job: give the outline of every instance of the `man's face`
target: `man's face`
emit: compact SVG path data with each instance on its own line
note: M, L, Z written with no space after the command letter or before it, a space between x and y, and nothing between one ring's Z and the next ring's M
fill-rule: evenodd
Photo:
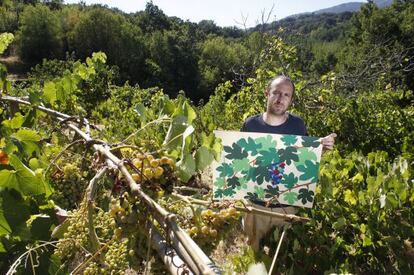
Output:
M292 102L293 92L293 88L290 82L286 81L287 80L275 79L270 86L270 89L265 91L265 95L267 99L267 112L273 115L283 115L287 111L290 106Z

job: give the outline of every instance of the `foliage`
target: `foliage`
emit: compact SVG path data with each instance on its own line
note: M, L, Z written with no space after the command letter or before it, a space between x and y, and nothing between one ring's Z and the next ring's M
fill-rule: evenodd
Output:
M19 19L19 23L21 27L18 33L17 38L20 48L21 58L31 62L38 62L44 58L52 58L61 57L62 53L62 44L61 40L62 34L62 28L58 17L55 13L51 12L49 8L43 5L38 5L34 6L27 6Z
M413 269L412 252L413 231L412 226L413 220L412 212L414 200L412 185L413 171L409 160L399 157L393 160L389 158L387 153L379 151L370 153L366 156L354 152L344 157L335 152L331 153L323 158L324 162L321 167L320 186L316 195L316 207L311 211L302 211L302 215L308 216L313 219L305 225L294 225L288 232L288 243L284 244L285 248L281 250L281 260L288 270L292 265L297 273L319 273L326 270L356 273L410 273Z
M10 1L1 6L1 22L11 31L16 31L13 17L22 19L17 35L21 50L26 49L27 59L38 62L44 57L61 57L63 51L75 51L67 61L45 61L32 71L29 82L11 87L4 64L1 70L2 94L26 96L33 106L47 106L77 117L86 116L99 127L90 133L111 146L146 192L178 215L179 222L200 244L211 249L238 220L234 210L211 211L171 197L168 192L180 185L196 185L199 174L220 151L221 147L212 134L215 129L239 130L245 118L264 111L263 92L268 79L279 74L289 75L296 84L295 102L292 111L305 119L310 135L322 136L334 131L338 134L336 151L325 155L321 168L320 185L313 194L304 190L286 196L286 200L314 201L314 210L302 210L299 214L313 218L310 223L292 226L279 258L278 271L282 273L413 273L413 173L414 111L412 105L412 36L413 4L409 1L397 1L388 9L377 9L369 4L356 14L348 27L349 14L338 15L305 16L306 24L286 18L292 28L278 31L273 27L273 35L254 32L243 34L234 30L224 30L207 21L195 24L166 16L158 7L149 2L146 11L128 15L102 7L62 6L52 0L53 11L33 1ZM81 188L72 188L73 182L79 187L86 186L101 164L99 155L92 155L89 144L77 143L79 137L31 106L17 108L0 98L0 269L3 274L11 267L21 273L33 272L32 267L40 274L54 274L63 265L72 269L75 261L80 261L84 272L119 271L129 268L141 273L146 260L147 239L143 225L152 217L140 200L129 195L125 179L111 172L101 181L92 213L94 223L89 223L85 216L88 211ZM249 264L261 259L248 249L228 261L230 268L243 273ZM121 78L132 83L116 87L117 69L106 64L106 55L102 53L90 54L98 48L107 50L109 64L117 64ZM60 225L57 204L73 209L67 222ZM195 107L190 100L206 99L214 89L214 94L204 106ZM243 168L243 162L237 162L234 167L223 167L223 173ZM1 35L0 49L8 45L11 35ZM163 157L174 160L175 165L160 164ZM288 187L299 178L289 176ZM104 248L102 254L94 254L96 247ZM106 40L91 36L93 30ZM243 154L234 147L229 154ZM19 263L36 259L25 267ZM79 56L86 58L86 62L76 61ZM93 226L99 242L91 234ZM337 52L347 41L343 53ZM235 75L226 74L237 67ZM32 45L30 53L24 45ZM270 239L271 253L275 247ZM296 33L293 22L300 28Z

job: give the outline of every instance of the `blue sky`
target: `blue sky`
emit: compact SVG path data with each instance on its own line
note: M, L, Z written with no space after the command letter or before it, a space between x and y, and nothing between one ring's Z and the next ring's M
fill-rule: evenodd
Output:
M246 21L246 27L256 26L257 22L262 22L262 14L268 15L273 8L269 22L283 18L290 15L305 12L311 12L319 9L326 8L343 3L350 2L367 2L364 0L153 0L153 3L159 7L167 16L176 16L182 19L197 23L204 19L213 20L218 26L234 26L243 27L241 22ZM106 5L109 7L116 7L125 12L135 12L144 10L147 0L83 0L87 4L98 3ZM77 3L81 0L65 0L65 3Z

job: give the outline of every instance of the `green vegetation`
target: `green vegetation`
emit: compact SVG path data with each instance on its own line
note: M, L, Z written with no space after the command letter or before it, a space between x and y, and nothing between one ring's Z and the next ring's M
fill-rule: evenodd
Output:
M222 148L211 132L216 129L238 130L246 117L264 111L263 91L268 79L282 73L290 76L296 84L295 104L292 111L305 119L311 136L323 136L335 131L338 135L336 150L323 155L314 209L301 209L299 214L313 219L307 224L292 224L278 258L277 272L300 274L331 272L340 273L387 273L408 274L414 271L414 188L414 127L413 86L414 57L413 38L414 4L410 1L396 1L389 8L379 9L369 2L356 14L301 16L243 31L233 28L221 28L207 20L196 24L169 17L150 2L144 11L129 15L100 6L63 5L61 1L0 1L0 31L5 33L0 35L0 54L10 55L17 52L24 61L32 65L26 81L13 82L8 79L6 65L0 65L0 272L16 271L20 274L65 274L71 271L90 273L121 273L129 269L142 274L153 258L157 263L151 271L162 273L157 267L159 260L148 246L148 220L159 230L163 225L141 196L136 196L127 176L113 170L107 171L100 179L92 180L107 164L102 154L93 150L94 146L105 144L123 164L133 180L156 202L177 215L177 223L210 254L222 240L227 240L238 223L239 213L230 205L198 205L171 192L183 190L196 199L211 199L212 193L204 194L209 184L200 175ZM269 256L244 246L238 255L227 254L226 271L245 272L250 263L262 261L269 266L280 231L276 231L264 241L270 248ZM86 142L66 126L68 121L91 133L93 140ZM37 109L47 107L70 115L59 120ZM23 96L31 105L17 105L6 96ZM95 126L88 129L86 118ZM70 210L67 214L57 206Z

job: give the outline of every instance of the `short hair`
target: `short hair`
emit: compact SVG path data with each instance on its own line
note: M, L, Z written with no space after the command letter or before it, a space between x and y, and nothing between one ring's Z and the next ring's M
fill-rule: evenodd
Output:
M294 96L295 92L295 86L292 80L288 77L284 75L279 75L269 80L266 87L266 91L269 91L271 86L273 82L273 81L278 80L285 82L285 81L290 83L293 89L292 97Z

